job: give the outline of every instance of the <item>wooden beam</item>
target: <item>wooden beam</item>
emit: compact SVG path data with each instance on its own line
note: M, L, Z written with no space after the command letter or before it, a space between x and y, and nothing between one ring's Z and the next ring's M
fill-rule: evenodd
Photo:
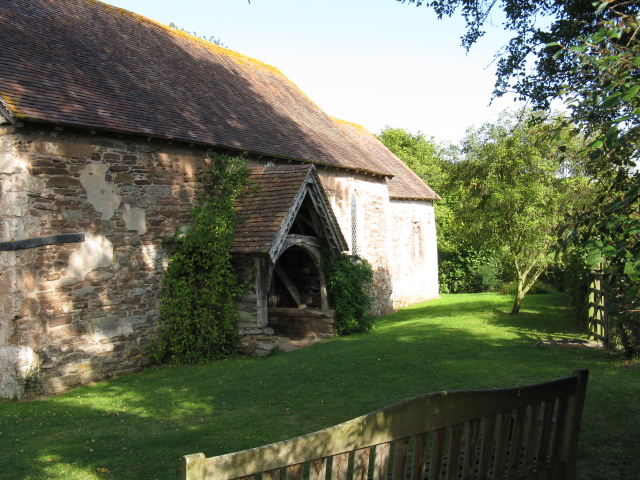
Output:
M306 305L302 302L301 297L297 289L284 270L278 263L275 267L275 271L283 282L299 308L306 308Z
M287 247L289 246L306 245L322 249L324 245L323 241L316 237L309 236L303 235L291 234L287 236L283 246Z
M0 242L0 251L15 251L55 244L70 243L79 243L85 241L85 233L75 233L73 234L64 234L30 238L31 239L18 240L10 242Z

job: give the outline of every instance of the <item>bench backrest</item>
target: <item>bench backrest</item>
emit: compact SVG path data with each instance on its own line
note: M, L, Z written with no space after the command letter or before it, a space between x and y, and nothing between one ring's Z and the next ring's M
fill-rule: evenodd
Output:
M588 370L578 370L569 377L545 383L507 389L441 392L415 397L341 424L304 436L244 451L208 458L202 453L183 456L183 479L252 480L259 474L263 480L279 480L282 473L287 480L357 480L490 479L518 478L535 479L574 479L578 438L586 389Z

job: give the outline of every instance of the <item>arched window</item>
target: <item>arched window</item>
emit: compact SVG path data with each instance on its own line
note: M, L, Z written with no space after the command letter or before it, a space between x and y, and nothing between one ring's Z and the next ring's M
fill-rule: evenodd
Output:
M417 263L421 261L422 257L422 235L420 223L414 221L412 230L413 256L413 261Z
M351 195L350 205L351 207L351 254L359 255L360 251L358 240L358 210L357 197L354 191Z

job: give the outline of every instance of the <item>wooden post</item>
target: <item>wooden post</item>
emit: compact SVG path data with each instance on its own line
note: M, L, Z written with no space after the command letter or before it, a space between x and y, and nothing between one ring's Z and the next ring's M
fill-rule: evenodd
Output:
M182 457L182 480L205 480L206 476L206 458L204 453L198 453L194 454L186 455Z
M306 305L302 301L297 289L284 270L279 264L276 264L275 269L276 272L285 285L287 289L299 308L306 308Z
M567 408L567 417L562 448L562 457L567 467L566 478L571 480L576 478L576 464L578 441L585 400L587 383L589 372L586 368L572 372L577 379L577 383L576 392L570 396Z
M608 343L609 330L608 321L608 317L605 306L605 294L602 282L603 274L601 270L591 272L592 279L589 285L589 297L588 301L589 308L588 312L589 334L589 338L594 338L602 341L605 348Z

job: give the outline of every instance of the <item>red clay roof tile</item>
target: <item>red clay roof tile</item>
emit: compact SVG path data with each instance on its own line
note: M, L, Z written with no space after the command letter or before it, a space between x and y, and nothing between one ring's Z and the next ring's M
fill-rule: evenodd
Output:
M275 167L257 167L251 169L248 181L249 187L247 191L236 200L236 208L237 218L233 242L229 252L236 254L267 254L271 248L274 241L286 226L285 222L295 203L296 198L306 182L313 181L321 188L320 182L312 165L290 165ZM327 212L332 216L329 220L337 226L337 221L330 207ZM346 249L346 243L342 237L338 241L343 243Z

